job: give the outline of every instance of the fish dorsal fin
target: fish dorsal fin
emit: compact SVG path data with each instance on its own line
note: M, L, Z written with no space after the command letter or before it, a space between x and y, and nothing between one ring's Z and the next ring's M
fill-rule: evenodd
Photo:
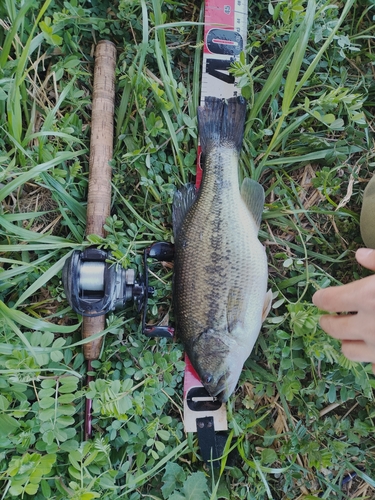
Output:
M172 215L174 238L176 239L179 233L180 229L188 211L193 204L196 199L197 195L197 189L193 183L189 183L184 185L178 190L174 194L172 209Z
M262 321L263 323L266 318L271 308L272 300L272 291L270 288L266 294L264 303L263 307L262 316Z
M251 213L258 227L260 227L264 205L265 196L263 187L259 183L254 180L246 177L243 181L241 188L241 196L247 207Z

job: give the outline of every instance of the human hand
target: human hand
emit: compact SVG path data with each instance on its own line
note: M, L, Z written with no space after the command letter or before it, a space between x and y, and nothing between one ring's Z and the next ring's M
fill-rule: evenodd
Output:
M331 336L342 341L342 353L351 361L372 362L372 369L375 374L375 274L339 287L330 287L317 291L312 298L314 305L323 310L333 313L352 313L336 315L332 314L324 315L320 318L320 326ZM356 259L362 266L375 271L375 249L361 248L356 251Z

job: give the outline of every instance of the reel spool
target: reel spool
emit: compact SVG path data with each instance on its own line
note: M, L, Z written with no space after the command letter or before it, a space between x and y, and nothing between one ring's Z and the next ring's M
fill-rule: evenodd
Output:
M82 251L75 250L66 262L63 269L62 278L65 294L70 305L75 312L83 316L92 317L104 315L111 311L123 309L126 302L132 300L136 303L138 312L143 310L142 319L142 330L145 335L152 337L173 337L174 329L168 326L146 325L146 319L148 296L154 293L154 288L148 286L148 272L147 257L153 258L158 261L171 261L173 257L173 245L163 242L157 242L144 251L144 275L137 278L134 269L125 269L120 265L111 263L111 252L93 247L88 248Z

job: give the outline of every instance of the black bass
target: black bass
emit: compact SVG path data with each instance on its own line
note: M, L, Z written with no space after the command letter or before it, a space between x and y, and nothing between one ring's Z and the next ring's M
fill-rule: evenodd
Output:
M177 331L192 364L209 394L225 402L235 389L244 363L250 354L258 336L262 322L268 313L271 303L271 291L267 292L268 269L265 250L257 238L264 205L264 190L260 184L248 178L244 180L240 190L238 176L238 164L244 129L247 102L241 97L224 100L208 96L205 101L205 106L198 109L198 126L203 158L203 176L199 193L191 183L176 192L173 201L173 225L175 241L174 284L175 311L177 322Z

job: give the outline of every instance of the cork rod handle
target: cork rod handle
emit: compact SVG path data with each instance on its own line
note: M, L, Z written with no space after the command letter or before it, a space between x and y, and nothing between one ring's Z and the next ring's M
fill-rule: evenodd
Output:
M113 155L114 121L116 46L110 41L102 40L97 45L95 55L94 80L92 110L89 169L89 178L86 235L94 234L104 237L105 233L104 226L106 218L110 215L111 199L111 167L109 163ZM105 315L96 317L83 317L83 325L82 334L83 338L87 338L105 329ZM87 360L93 360L99 358L102 342L102 337L83 346L84 350L84 355Z

